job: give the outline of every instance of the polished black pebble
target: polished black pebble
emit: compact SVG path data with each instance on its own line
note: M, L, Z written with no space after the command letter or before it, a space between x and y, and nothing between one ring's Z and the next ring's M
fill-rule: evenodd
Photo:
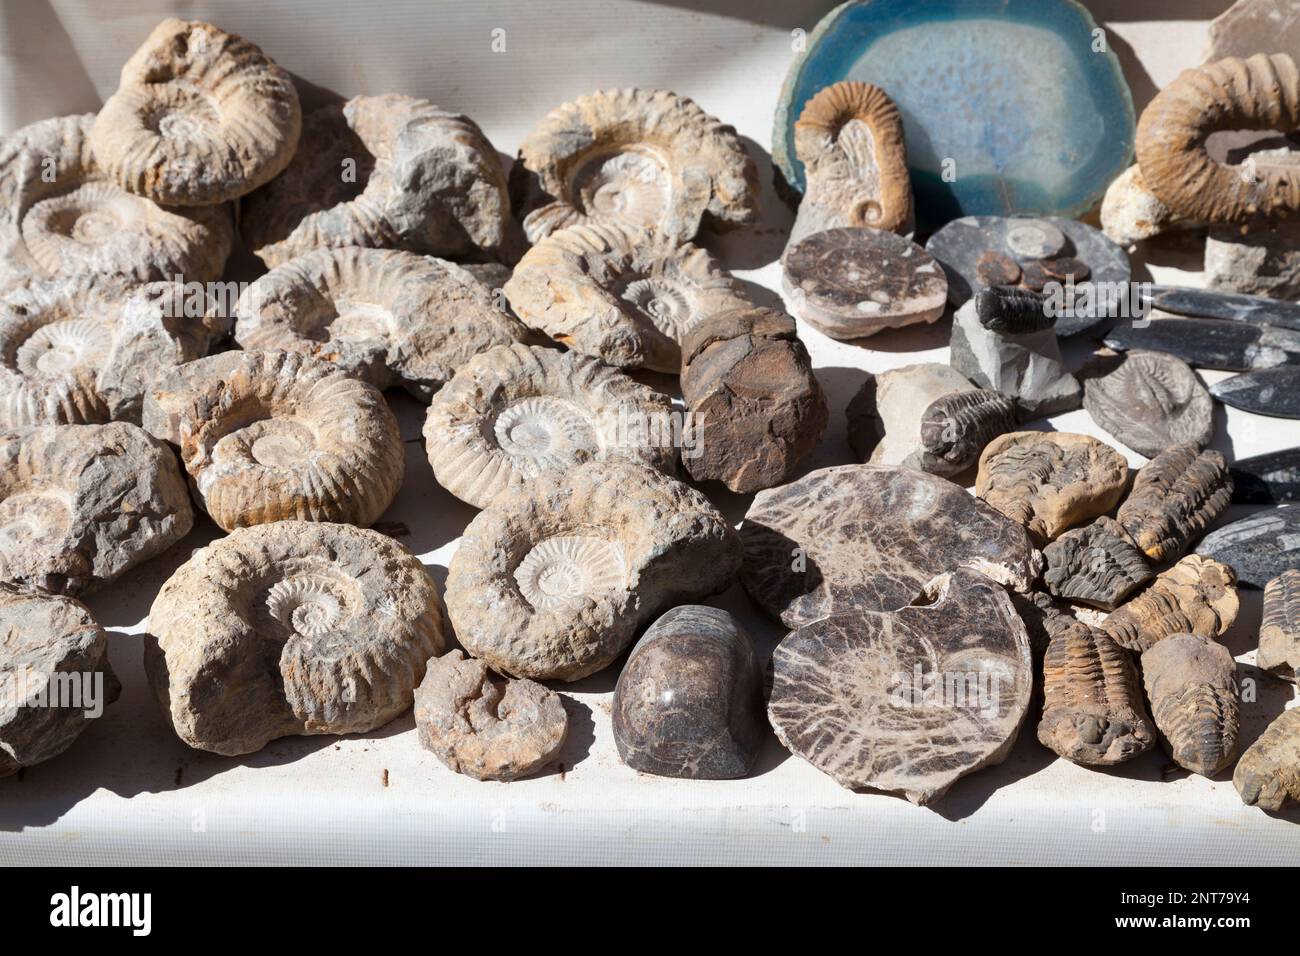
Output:
M1232 567L1240 584L1261 589L1271 580L1289 569L1300 568L1300 507L1289 506L1266 509L1222 527L1208 534L1196 548L1196 553L1213 558Z
M1300 365L1286 365L1252 371L1230 377L1212 385L1209 390L1212 396L1227 405L1265 416L1288 418L1300 418Z
M1155 318L1139 322L1125 321L1115 326L1103 339L1108 347L1121 351L1141 349L1172 354L1197 367L1233 371L1245 371L1272 367L1300 359L1300 332L1227 320L1174 318Z
M1260 325L1266 325L1300 331L1300 304L1253 295L1186 288L1155 286L1152 290L1151 306L1163 311L1183 316L1236 321Z
M1238 460L1232 465L1231 472L1234 482L1233 502L1241 503L1277 503L1300 500L1300 446Z

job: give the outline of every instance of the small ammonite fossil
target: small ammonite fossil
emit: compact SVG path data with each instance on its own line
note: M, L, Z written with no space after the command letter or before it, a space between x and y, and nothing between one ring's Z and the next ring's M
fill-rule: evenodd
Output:
M404 466L404 451L395 418L378 390L330 364L292 351L233 351L188 363L159 377L146 396L143 415L145 429L179 449L197 499L216 523L226 529L290 519L371 525L387 507L400 487Z
M121 685L108 662L108 635L82 603L71 597L54 595L0 581L0 778L49 759L67 750L119 695Z
M448 768L478 780L513 781L537 772L558 755L568 734L568 718L560 695L529 679L495 679L483 661L465 657L459 649L429 660L423 681L415 690L414 716L420 742Z
M75 594L114 580L128 569L168 549L192 528L193 515L184 480L170 449L137 427L126 423L30 427L0 433L0 579L55 592Z
M161 22L122 68L119 87L100 110L89 136L94 158L110 178L127 190L166 205L189 206L212 205L234 199L269 181L287 166L299 141L302 114L292 77L247 40L206 23L168 18Z
M1140 654L1171 634L1190 633L1215 639L1225 633L1235 620L1239 607L1235 575L1231 567L1200 555L1188 555L1162 573L1145 589L1106 618L1100 627L1123 647Z
M529 331L494 305L492 292L457 265L435 258L387 249L342 248L313 250L273 268L243 291L235 307L235 339L244 349L285 349L331 362L381 389L398 385L427 402L433 394L474 356L490 348L524 340Z
M1171 445L1188 444L1203 447L1212 440L1214 432L1213 403L1209 393L1189 365L1175 356L1164 353L1135 350L1112 357L1106 357L1093 374L1084 376L1084 406L1097 424L1129 447L1152 459Z
M511 198L529 241L535 243L558 229L585 222L617 224L648 230L672 242L690 241L703 227L722 229L751 224L757 218L757 170L734 129L707 114L690 99L665 90L623 89L592 93L554 109L523 142L510 176Z
M1258 667L1294 681L1300 668L1300 570L1290 569L1270 581L1264 589L1262 618L1256 662Z
M920 428L920 447L905 463L932 473L947 476L957 474L976 464L984 448L995 438L1017 428L1017 414L1014 399L986 388L951 392L930 403L922 413Z
M1242 755L1233 773L1233 783L1244 803L1271 811L1279 811L1288 800L1300 801L1300 707L1294 707L1284 711L1272 721L1264 732Z
M993 439L981 453L975 493L1011 519L1024 524L1037 541L1051 541L1066 529L1108 512L1119 501L1128 482L1127 461L1112 448L1089 436L1067 432L1011 432Z
M1233 482L1223 454L1211 449L1201 450L1195 443L1168 447L1137 472L1129 495L1118 509L1117 520L1131 540L1156 564L1180 558L1192 542L1199 538L1231 504Z
M1088 525L1066 532L1042 550L1046 564L1043 581L1054 596L1106 610L1113 610L1135 590L1152 579L1155 574L1142 554L1130 541L1119 524L1103 515Z
M1231 764L1236 755L1239 737L1239 697L1236 663L1226 647L1203 635L1177 634L1164 639L1144 652L1141 657L1141 670L1154 721L1164 743L1174 760L1180 767L1207 777L1214 777Z
M480 509L504 492L516 492L542 474L562 475L566 470L589 461L623 459L675 475L678 443L671 400L665 395L597 361L578 354L534 346L514 345L489 349L470 360L434 398L424 425L425 448L437 482L453 494Z
M94 115L75 115L42 120L0 139L0 291L23 281L65 277L80 279L101 275L136 282L167 280L179 275L190 281L204 282L216 279L222 272L233 242L233 221L228 207L164 208L111 182L93 159L87 142Z
M277 738L294 734L337 734L365 732L383 725L411 706L414 690L425 674L426 661L444 650L442 608L437 586L414 555L381 533L340 524L287 521L242 528L194 553L163 585L149 612L144 663L152 688L175 732L189 746L226 755L253 753Z
M681 341L705 318L731 309L753 307L734 280L702 247L656 237L622 223L593 223L566 228L538 243L521 259L503 290L521 321L574 350L622 368L642 368L678 374L681 362Z
M1051 328L1055 323L1057 317L1048 306L1048 298L1038 292L1012 288L990 288L980 290L974 295L975 311L980 324L987 330L1004 335L1023 335Z
M409 96L390 94L357 97L344 103L324 105L304 117L302 135L292 160L282 174L242 200L242 231L246 244L270 267L314 249L347 247L394 248L443 257L495 254L504 242L510 210L505 176L493 147L472 119Z
M503 495L470 522L452 559L447 584L447 605L454 631L463 647L503 674L538 679L576 680L609 665L626 647L642 624L665 608L720 592L732 582L741 560L740 544L732 527L701 493L654 470L624 462L592 462L560 473L544 473L512 495Z
M1300 72L1290 55L1261 53L1245 59L1232 57L1182 72L1177 79L1159 92L1143 112L1137 127L1136 153L1142 176L1150 190L1177 216L1204 223L1239 222L1258 217L1282 216L1300 211L1300 166L1275 166L1253 170L1217 161L1206 149L1211 134L1223 130L1273 130L1287 135L1300 129Z

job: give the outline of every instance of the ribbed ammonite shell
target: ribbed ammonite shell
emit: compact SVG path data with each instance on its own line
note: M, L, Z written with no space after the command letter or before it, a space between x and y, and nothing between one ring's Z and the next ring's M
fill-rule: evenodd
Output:
M287 166L299 141L301 113L297 92L288 73L273 62L255 44L204 22L163 19L122 68L118 90L104 103L89 136L96 162L124 189L163 204L183 206L210 205L234 199L269 181Z
M1211 449L1201 450L1194 443L1168 447L1140 469L1134 479L1132 490L1118 509L1117 520L1132 541L1156 563L1175 560L1221 516L1231 502L1233 481L1223 454Z
M145 399L143 419L146 430L178 447L198 501L220 527L227 529L291 519L371 525L387 507L401 485L405 455L395 419L378 390L330 364L290 351L233 351L188 363L159 378Z
M1239 739L1239 696L1235 662L1228 649L1205 636L1181 634L1167 637L1141 655L1143 679L1155 723L1175 762L1183 768L1212 778L1230 765L1235 757Z
M741 549L733 528L701 493L654 470L626 462L593 462L561 473L545 473L512 495L503 495L469 524L452 559L447 582L447 606L457 638L467 650L503 674L538 679L578 680L607 666L625 649L641 626L668 607L717 593L730 585L740 564Z
M514 492L542 474L560 474L587 461L623 460L651 467L670 475L676 473L677 448L674 442L672 402L668 397L595 360L572 353L522 345L494 348L473 358L432 401L424 428L426 451L438 483L464 501L483 509L504 491Z
M366 732L386 723L410 707L428 659L443 651L442 608L436 585L417 558L383 534L340 524L285 521L243 528L199 550L166 581L150 609L144 661L151 685L177 735L191 747L229 755L255 752L276 738L294 734L336 734Z
M1211 638L1221 637L1232 624L1239 610L1235 573L1232 568L1213 559L1194 554L1187 556L1159 575L1149 586L1107 617L1100 627L1124 648L1140 653L1172 634L1190 633Z
M480 128L469 117L449 112L427 101L397 94L355 97L345 103L326 105L306 115L297 151L283 174L242 200L242 229L246 244L271 267L313 249L342 247L397 248L428 255L459 257L474 254L493 255L503 243L510 212L505 176L495 151Z
M625 89L592 93L554 109L522 144L510 177L511 198L530 242L536 242L558 229L588 221L620 224L650 230L670 240L688 241L704 227L724 228L753 223L757 214L757 171L734 129L707 114L691 100L668 91Z
M615 223L592 223L563 230L538 243L522 258L504 289L511 305L523 322L571 348L615 366L678 373L681 362L681 344L689 332L706 317L735 308L752 308L736 281L701 247L653 238L639 229Z
M395 250L350 248L315 250L277 266L244 290L235 307L235 338L244 349L285 349L328 361L381 389L399 384L425 402L478 352L525 339L529 333L519 322L496 307L490 290L461 268L443 260Z

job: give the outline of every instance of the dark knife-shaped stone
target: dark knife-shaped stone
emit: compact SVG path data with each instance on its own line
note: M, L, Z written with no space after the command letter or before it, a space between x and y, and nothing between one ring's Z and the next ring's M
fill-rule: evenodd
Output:
M1271 580L1289 569L1300 568L1300 507L1287 506L1264 510L1224 526L1206 536L1196 548L1196 553L1213 558L1234 568L1240 584L1261 589Z
M1246 294L1155 285L1150 287L1151 303L1156 309L1182 316L1235 321L1290 329L1300 331L1300 304Z
M1225 404L1247 411L1268 416L1286 418L1300 418L1300 365L1285 365L1276 367L1259 369L1230 377L1211 386L1209 390L1212 396Z
M1300 332L1227 320L1172 318L1160 318L1119 323L1103 339L1108 347L1122 351L1142 349L1172 354L1197 367L1233 371L1269 368L1300 359Z
M1238 460L1232 465L1231 472L1234 482L1233 502L1241 503L1277 503L1300 500L1300 446Z

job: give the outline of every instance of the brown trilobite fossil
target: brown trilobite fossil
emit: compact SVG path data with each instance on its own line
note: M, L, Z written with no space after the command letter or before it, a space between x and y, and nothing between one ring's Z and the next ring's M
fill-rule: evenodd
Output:
M1244 803L1272 811L1278 811L1288 799L1300 801L1300 706L1285 711L1273 720L1264 732L1242 755L1234 771L1233 783Z
M1212 778L1230 765L1236 754L1239 737L1239 694L1235 662L1228 649L1203 635L1179 634L1166 638L1144 652L1141 657L1141 670L1154 721L1174 761L1182 768Z
M1045 563L1044 582L1052 594L1068 600L1111 611L1137 588L1154 577L1154 573L1143 556L1125 536L1122 528L1112 519L1102 516L1087 526L1069 531L1043 548Z
M1107 617L1100 627L1123 647L1140 654L1171 634L1190 633L1216 639L1228 630L1235 619L1239 608L1235 575L1231 567L1209 558L1198 555L1189 555L1159 575L1148 587Z
M1300 569L1290 569L1268 582L1264 590L1262 619L1256 663L1258 667L1295 681L1300 665Z
M1016 406L1012 399L996 391L978 389L953 392L934 401L923 412L920 427L920 446L915 464L923 470L936 474L954 475L974 465L987 444L995 438L1014 429L1017 424Z
M1154 562L1159 563L1180 558L1187 549L1226 509L1231 502L1233 482L1223 455L1215 450L1200 450L1195 444L1183 444L1166 449L1138 471L1129 494L1118 509L1117 520L1132 541Z

